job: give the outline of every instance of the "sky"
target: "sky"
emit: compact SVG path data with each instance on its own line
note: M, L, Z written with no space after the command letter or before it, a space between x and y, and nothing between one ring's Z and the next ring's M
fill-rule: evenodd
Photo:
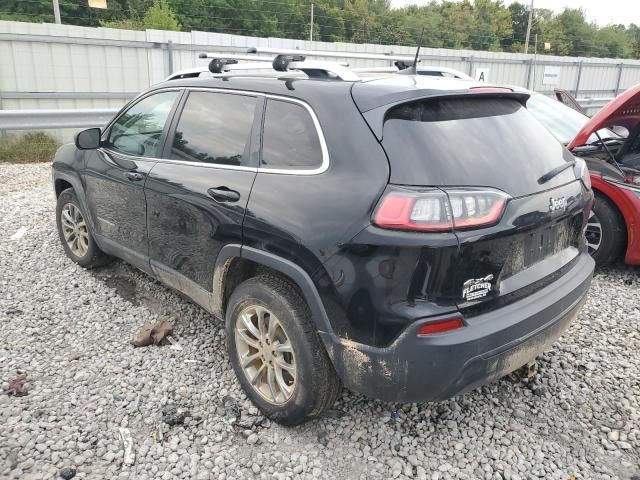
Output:
M586 13L587 19L596 23L600 26L604 26L608 24L622 24L627 25L631 23L640 24L640 0L534 0L534 8L547 8L560 13L565 7L574 8L582 8ZM430 0L391 0L392 6L397 8L413 4L419 5L429 3ZM506 5L513 3L512 0L503 0ZM520 3L528 4L531 0L520 0Z

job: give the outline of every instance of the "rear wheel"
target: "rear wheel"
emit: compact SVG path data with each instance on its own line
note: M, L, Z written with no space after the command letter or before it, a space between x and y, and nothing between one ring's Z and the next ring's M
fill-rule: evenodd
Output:
M89 229L89 226L76 195L73 189L70 188L63 191L59 196L57 202L56 214L57 226L60 240L68 257L80 265L86 268L93 268L104 265L113 259L108 256L99 249Z
M235 289L227 305L226 324L227 342L229 357L242 387L250 399L268 418L285 425L295 425L317 416L334 403L341 390L341 385L311 319L308 307L296 289L285 279L271 275L260 275L244 282Z
M624 222L615 206L605 197L600 194L596 194L594 205L589 218L585 234L589 251L598 266L602 266L607 264L621 256L623 252L626 241L626 230Z

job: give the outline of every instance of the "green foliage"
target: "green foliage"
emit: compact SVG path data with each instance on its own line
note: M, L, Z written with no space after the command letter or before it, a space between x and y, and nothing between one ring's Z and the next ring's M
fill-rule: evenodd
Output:
M505 0L432 0L421 6L412 5L399 9L392 9L390 0L107 0L109 8L105 10L89 8L86 0L60 0L63 23L130 29L197 30L253 36L309 39L310 7L314 2L314 40L335 42L376 43L394 45L415 45L424 27L423 46L496 51L523 52L529 15L529 0L505 4ZM532 25L529 52L533 52L536 35L538 40L538 52L559 55L640 58L640 25L610 25L601 28L587 21L583 10L565 8L559 15L548 9L536 9ZM0 0L0 19L41 22L53 22L51 0Z
M174 12L166 0L157 0L146 12L143 18L143 24L145 29L151 29L175 31L180 31L181 28Z
M144 25L140 20L132 19L120 19L122 20L105 21L101 21L100 24L102 27L109 28L131 30L144 30Z
M0 136L0 163L28 163L47 162L52 160L54 155L60 144L55 138L44 132L30 132L20 136L7 135L5 136Z

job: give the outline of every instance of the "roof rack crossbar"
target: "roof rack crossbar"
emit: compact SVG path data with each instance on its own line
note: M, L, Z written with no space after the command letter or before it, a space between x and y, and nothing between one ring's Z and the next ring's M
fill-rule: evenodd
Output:
M254 69L272 69L278 72L285 72L296 70L306 73L309 78L332 78L347 81L357 81L361 78L353 71L347 68L348 64L341 62L329 62L307 61L305 55L289 53L278 54L273 57L269 57L253 55L238 55L220 56L213 53L201 53L198 58L210 58L209 71L215 74L244 69L249 70ZM239 64L238 60L245 60L250 63Z
M228 54L214 53L207 52L203 52L198 55L198 58L205 59L219 59L217 58L233 59L241 61L255 61L270 62L273 60L273 56L262 56L254 55L236 54L238 55L232 53Z
M247 53L252 54L298 55L322 57L335 58L346 58L372 60L381 60L393 62L396 61L404 62L408 64L413 64L415 57L403 55L397 55L392 53L386 54L373 54L363 53L345 52L314 50L292 49L283 49L267 47L252 47L247 49Z

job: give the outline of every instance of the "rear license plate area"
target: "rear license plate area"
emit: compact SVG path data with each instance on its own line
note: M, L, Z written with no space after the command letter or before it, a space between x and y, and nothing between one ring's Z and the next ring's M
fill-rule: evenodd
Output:
M525 235L523 243L523 267L527 268L567 248L571 245L573 236L571 224L568 220L536 231Z

